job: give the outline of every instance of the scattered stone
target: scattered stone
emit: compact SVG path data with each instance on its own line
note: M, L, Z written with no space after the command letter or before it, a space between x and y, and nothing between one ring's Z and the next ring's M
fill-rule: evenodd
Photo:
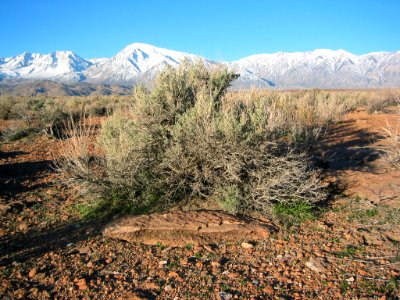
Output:
M24 222L20 222L22 223L18 224L18 230L21 231L27 231L28 229L28 225Z
M4 204L0 204L0 212L1 214L5 214L11 210L11 206L9 205Z
M79 290L86 290L88 288L86 282L87 281L83 278L79 279L78 279L76 283L77 287L78 285Z
M219 292L218 294L217 292L216 298L220 300L226 300L233 299L233 295L229 293L225 292Z
M105 263L108 264L112 263L113 259L111 257L107 257L109 258L106 258Z
M46 274L44 273L37 273L36 275L36 279L39 281L44 281L46 278Z
M14 294L16 298L17 299L21 299L25 298L26 293L25 289L21 288L21 289L16 290Z
M131 242L138 242L150 245L155 245L159 243L173 247L177 246L182 247L188 244L199 245L215 244L222 242L236 242L244 239L259 240L268 238L271 232L276 230L272 224L265 222L249 218L241 218L237 217L217 211L173 211L167 213L125 217L115 221L106 226L103 232L103 235L110 238L116 238Z
M31 279L35 277L37 272L38 271L34 268L33 268L29 271L28 276L30 279Z
M158 263L159 267L162 267L168 263L168 261L164 260L162 261L161 261Z
M244 243L241 243L241 247L245 249L252 249L254 246L251 244L246 242L242 242Z
M91 251L89 247L83 247L79 249L79 253L82 254L90 255L91 253Z
M363 233L362 237L364 242L364 244L368 245L379 246L383 244L384 242L381 237L381 236L378 232L374 231L375 232L367 232Z
M272 286L268 285L266 285L263 290L266 294L270 295L274 294L274 290Z
M398 227L385 231L384 233L389 239L396 242L400 242L400 228Z
M168 292L172 291L173 289L174 288L170 285L166 285L164 288L165 291Z
M321 263L321 259L311 258L310 259L310 260L305 263L306 268L307 267L315 272L320 273L324 273L326 272L326 268L324 267L322 261Z

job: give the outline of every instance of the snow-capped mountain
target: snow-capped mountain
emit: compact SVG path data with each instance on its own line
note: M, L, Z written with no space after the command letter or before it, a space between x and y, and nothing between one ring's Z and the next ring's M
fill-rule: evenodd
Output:
M377 52L358 56L343 50L328 50L321 49L307 52L263 54L253 55L230 63L222 62L227 67L241 74L240 78L234 82L234 87L243 89L251 87L306 88L314 87L321 88L357 88L400 87L400 52ZM192 61L203 60L208 68L218 63L195 55L156 47L149 44L135 43L128 46L111 58L97 58L86 60L70 51L57 51L47 55L26 52L17 56L6 58L0 58L0 80L29 79L50 80L69 83L75 82L126 84L132 84L152 81L158 72L168 65L176 66L185 59Z
M186 59L192 62L202 59L201 57L194 55L156 47L147 44L135 43L128 46L111 58L98 61L93 61L94 65L87 69L86 74L87 80L88 82L105 83L129 83L136 82L141 76L154 77L166 64L176 66L182 61Z
M389 87L396 87L400 86L400 52L387 53L383 52L374 53L358 56L343 50L332 51L332 50L319 49L311 52L280 53L255 55L244 58L232 63L231 67L241 74L248 72L255 76L269 80L279 87L293 87L346 88Z
M0 60L0 77L7 78L45 79L49 79L57 81L68 82L84 81L85 77L83 73L86 69L92 65L93 63L80 57L71 51L57 51L46 55L34 53L25 52L20 55Z

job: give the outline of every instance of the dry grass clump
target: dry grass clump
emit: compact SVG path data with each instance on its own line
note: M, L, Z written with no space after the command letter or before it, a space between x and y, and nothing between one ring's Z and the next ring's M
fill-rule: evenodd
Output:
M332 116L321 116L323 111L316 99L306 95L298 101L286 102L277 95L260 99L242 98L240 94L224 96L229 84L238 76L223 69L208 70L201 64L192 65L186 62L177 69L168 68L160 74L153 90L149 91L143 88L137 88L130 108L114 114L106 120L97 139L96 145L101 153L96 159L85 160L85 151L71 147L78 155L66 152L58 165L67 178L98 191L99 199L94 213L128 211L140 212L167 208L192 199L213 200L220 204L221 208L232 213L256 211L265 214L270 212L272 203L313 203L323 200L325 196L319 176L312 168L306 154L301 150L320 135L321 128L331 121ZM79 162L83 159L83 169Z
M398 90L382 90L384 91L380 91L380 93L376 92L375 93L371 95L366 104L367 111L369 114L386 112L386 109L391 106L394 106L399 104L398 100L400 95L400 91Z
M387 122L387 126L382 129L381 133L385 139L385 144L382 148L384 153L383 157L390 163L397 168L400 168L400 108L398 111L399 115L396 124L392 125Z

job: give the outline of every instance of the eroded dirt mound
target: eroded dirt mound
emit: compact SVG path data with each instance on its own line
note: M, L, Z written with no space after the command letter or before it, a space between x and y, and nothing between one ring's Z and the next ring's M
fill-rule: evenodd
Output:
M107 237L120 239L131 242L138 242L150 245L155 245L159 243L170 246L184 246L188 244L208 244L226 242L236 242L242 240L246 241L257 240L262 240L268 238L271 232L275 231L275 227L269 223L249 218L241 218L217 211L206 211L175 211L167 213L125 217L111 223L104 229L103 234Z

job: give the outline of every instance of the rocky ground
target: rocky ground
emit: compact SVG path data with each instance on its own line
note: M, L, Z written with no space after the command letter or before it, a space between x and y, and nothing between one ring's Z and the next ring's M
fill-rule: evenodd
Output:
M395 114L368 114L362 110L351 113L340 123L331 128L323 144L316 150L326 163L327 179L346 187L344 191L335 191L335 196L322 211L318 219L288 228L276 225L277 230L271 230L267 237L257 241L242 239L235 242L186 243L181 247L173 247L161 242L154 245L131 243L102 236L105 224L80 220L72 207L79 194L64 187L52 168L52 157L62 142L39 135L1 145L0 160L0 298L5 299L156 299L307 299L311 298L330 299L352 299L365 298L398 299L400 274L400 181L399 172L391 168L379 155L379 146L382 142L378 129L387 121L394 122ZM0 130L11 124L2 121Z

